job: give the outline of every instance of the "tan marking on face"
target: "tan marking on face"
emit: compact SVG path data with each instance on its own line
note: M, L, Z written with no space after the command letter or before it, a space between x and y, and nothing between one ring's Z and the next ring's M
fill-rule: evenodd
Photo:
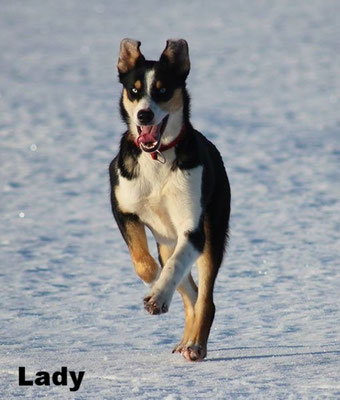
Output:
M156 84L156 88L159 89L163 87L163 83L161 81L157 81Z
M129 111L132 110L137 105L138 101L136 100L131 101L128 97L127 91L124 87L123 92L123 103L125 108L128 112L130 115Z
M126 228L128 245L130 252L135 268L137 274L144 282L149 283L153 282L157 278L159 270L158 264L156 262L149 252L145 230L144 226L142 223L134 221L130 221L126 223Z
M131 121L133 121L133 117L134 111L138 103L138 100L130 101L127 94L127 91L124 87L123 92L123 103L124 107L127 112L129 116Z
M172 97L169 101L165 102L159 103L159 107L164 111L167 113L173 113L177 111L183 107L183 101L182 90L178 87L174 92L173 96Z
M138 90L140 90L142 88L142 84L140 80L138 80L134 83L134 87Z

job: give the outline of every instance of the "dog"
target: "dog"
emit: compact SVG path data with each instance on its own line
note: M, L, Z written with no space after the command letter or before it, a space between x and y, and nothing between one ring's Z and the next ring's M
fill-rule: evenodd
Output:
M150 288L144 300L144 308L148 313L155 315L167 312L176 288L182 297L185 311L185 326L183 339L172 351L182 354L188 361L199 361L206 357L208 337L215 313L213 291L215 280L227 245L230 210L230 186L221 156L215 146L192 126L189 119L189 97L186 87L186 81L190 68L188 43L184 40L167 40L166 46L158 61L146 60L140 50L141 42L131 39L122 39L117 67L119 80L123 87L120 102L121 118L128 128L121 138L119 152L110 165L111 200L113 216L127 245L137 274ZM157 244L159 264L150 254L145 230L146 226L152 232ZM191 268L196 262L198 270L198 288L191 274Z

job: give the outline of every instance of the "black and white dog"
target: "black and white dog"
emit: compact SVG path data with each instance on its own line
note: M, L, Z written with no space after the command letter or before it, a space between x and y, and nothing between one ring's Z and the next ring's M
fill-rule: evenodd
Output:
M215 312L213 297L214 282L221 264L227 240L230 209L230 187L221 156L215 146L200 133L193 128L189 120L189 98L186 88L186 81L190 68L188 46L186 40L169 40L158 62L146 60L140 51L140 42L126 38L121 42L118 63L119 79L123 86L120 104L122 117L128 128L122 137L119 152L110 165L111 197L113 215L126 242L138 276L151 287L144 301L144 307L151 314L159 314L167 312L176 289L181 293L185 310L185 327L183 339L172 352L179 352L187 359L193 361L202 360L206 355L208 338ZM157 243L160 267L150 254L144 227L149 228ZM191 269L195 262L198 268L198 288L192 278Z

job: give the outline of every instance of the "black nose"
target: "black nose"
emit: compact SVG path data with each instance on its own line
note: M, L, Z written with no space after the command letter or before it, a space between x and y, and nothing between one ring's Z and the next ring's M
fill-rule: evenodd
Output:
M137 117L140 123L147 125L148 124L152 121L154 117L154 113L149 109L145 109L138 111L137 116Z

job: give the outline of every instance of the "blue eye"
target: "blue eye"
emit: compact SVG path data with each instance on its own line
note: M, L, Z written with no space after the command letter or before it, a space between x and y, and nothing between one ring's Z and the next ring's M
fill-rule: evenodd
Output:
M163 87L159 89L159 91L161 94L165 94L167 91L168 90L164 87Z

